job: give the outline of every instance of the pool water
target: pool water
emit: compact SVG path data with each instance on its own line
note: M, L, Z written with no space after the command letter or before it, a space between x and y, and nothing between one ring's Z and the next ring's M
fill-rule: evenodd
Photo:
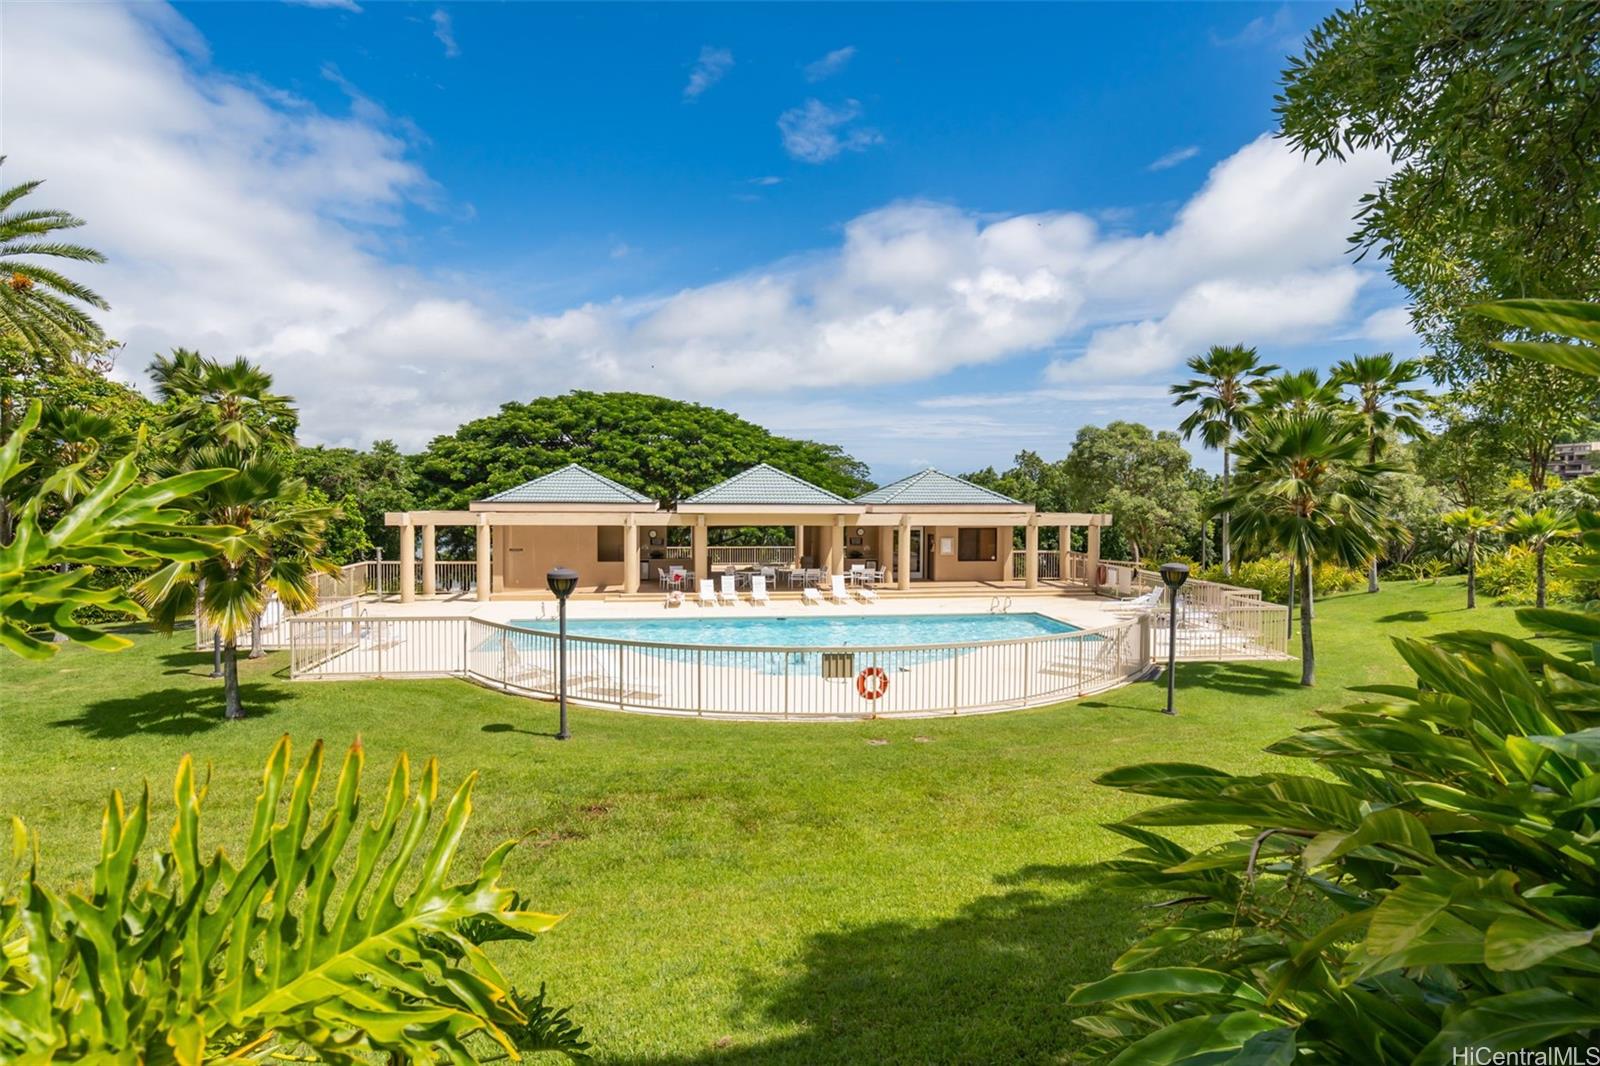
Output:
M568 619L569 634L621 640L731 647L781 647L834 648L958 644L1072 633L1079 628L1038 613L843 616L819 615L731 618L719 610L718 614L705 613L667 619ZM512 620L512 626L554 633L558 623L552 619ZM699 611L686 605L685 612Z

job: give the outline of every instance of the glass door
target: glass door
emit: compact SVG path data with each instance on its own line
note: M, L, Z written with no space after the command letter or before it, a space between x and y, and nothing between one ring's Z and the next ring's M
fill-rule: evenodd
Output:
M923 531L921 527L912 527L909 531L909 552L910 556L909 579L918 580L922 579L924 570L923 557L924 542Z

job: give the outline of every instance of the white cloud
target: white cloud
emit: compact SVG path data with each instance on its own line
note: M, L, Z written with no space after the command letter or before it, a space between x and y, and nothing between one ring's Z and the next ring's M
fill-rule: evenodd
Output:
M819 164L834 158L844 151L861 151L883 141L882 135L875 129L850 125L862 114L859 102L849 99L837 108L831 107L812 97L799 107L784 112L778 120L784 148L793 157L804 162Z
M1213 44L1226 47L1245 46L1267 46L1287 50L1295 48L1300 42L1293 32L1292 13L1288 5L1284 4L1277 8L1270 17L1259 16L1251 20L1238 31L1232 34L1222 34L1212 31L1210 37Z
M782 183L783 179L780 177L768 175L750 179L750 184L761 186L773 186Z
M1404 305L1382 309L1371 314L1363 321L1359 334L1362 338L1380 343L1415 342L1417 338L1412 325L1410 309Z
M82 279L112 299L107 330L130 344L123 371L137 377L151 353L180 344L261 361L300 405L307 439L350 444L390 435L411 448L509 400L582 387L640 388L731 405L778 428L841 441L873 459L909 448L957 469L987 440L1007 454L1033 434L1043 443L1071 433L1063 408L1093 419L1138 414L1157 375L1197 344L1260 343L1360 327L1350 305L1377 266L1353 267L1345 253L1351 211L1388 163L1360 152L1345 166L1314 166L1266 135L1223 160L1165 230L1108 236L1091 216L1070 210L994 217L935 202L896 202L846 221L838 244L748 272L647 299L600 301L537 315L492 306L479 292L384 261L377 251L408 205L444 199L412 157L409 131L351 86L347 115L189 61L205 47L191 26L166 8L23 4L7 11L8 82L30 85L30 106L6 112L9 181L45 176L47 199L89 219L81 238L110 254L110 264L81 268ZM894 386L1040 353L1056 355L1055 383L1013 403L876 402Z
M734 58L731 50L707 45L702 47L683 91L684 100L694 100L720 80L734 64Z
M1152 172L1157 172L1174 167L1198 155L1200 151L1198 146L1190 145L1173 149L1150 163L1146 169Z
M854 46L846 46L832 51L802 68L804 76L808 82L821 81L842 71L849 63L857 51Z
M451 16L442 8L436 8L430 16L433 27L434 36L442 44L446 58L457 58L460 54L460 49L454 34Z
M289 4L295 6L301 6L321 8L335 8L357 13L361 12L362 8L353 0L283 0Z

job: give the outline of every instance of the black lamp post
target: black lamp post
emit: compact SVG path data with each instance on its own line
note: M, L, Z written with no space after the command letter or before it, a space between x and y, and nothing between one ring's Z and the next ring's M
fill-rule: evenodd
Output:
M1174 702L1175 688L1176 624L1176 608L1178 591L1188 578L1189 570L1187 565L1179 563L1168 563L1160 566L1160 575L1169 595L1169 649L1167 677L1167 705L1164 713L1171 716L1176 714Z
M567 599L575 588L578 578L577 571L563 567L556 567L547 572L547 585L558 601L559 618L558 671L558 694L560 717L559 730L556 739L565 741L570 736L567 724L567 660L566 636L567 632L566 613Z

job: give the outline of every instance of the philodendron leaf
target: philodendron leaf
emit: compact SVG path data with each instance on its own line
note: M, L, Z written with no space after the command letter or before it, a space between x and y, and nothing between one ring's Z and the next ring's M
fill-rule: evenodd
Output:
M1258 1033L1248 1039L1236 1054L1216 1061L1216 1066L1291 1066L1296 1057L1296 1034L1294 1029L1285 1027Z
M1496 920L1488 927L1485 937L1484 961L1488 968L1499 971L1517 971L1531 968L1564 951L1592 943L1596 934L1594 929L1568 929L1525 915L1507 915Z

